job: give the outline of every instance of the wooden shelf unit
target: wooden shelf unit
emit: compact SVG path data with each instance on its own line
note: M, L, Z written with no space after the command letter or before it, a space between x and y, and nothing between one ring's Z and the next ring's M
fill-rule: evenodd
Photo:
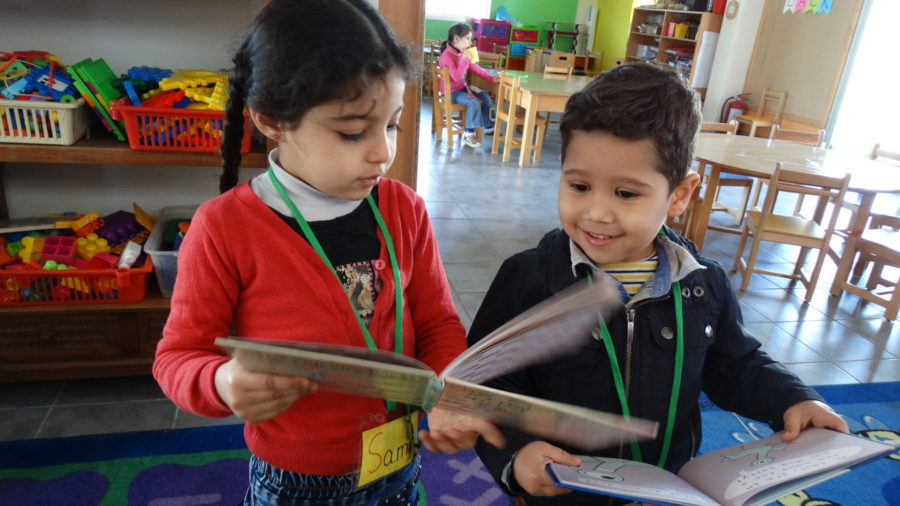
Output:
M169 313L169 299L160 296L154 273L150 273L147 282L148 292L144 300L136 303L0 306L0 382L7 382L138 375L149 375L156 346ZM70 146L0 143L0 171L7 164L50 163L84 165L118 165L141 166L151 170L155 166L208 167L221 165L221 159L218 153L131 150L127 142L119 142L107 132L98 127L91 132L91 137L82 139ZM242 167L265 167L268 163L266 145L254 144L250 152L243 155ZM8 217L5 193L0 176L0 217Z
M706 12L645 8L635 8L633 13L626 51L626 60L630 62L639 61L645 61L668 66L667 61L670 55L665 51L675 48L682 47L693 53L693 57L690 72L686 77L691 84L694 80L698 53L705 34L720 31L722 22L722 15ZM696 26L696 37L677 37L665 34L670 23L688 23ZM640 25L656 25L660 28L657 33L649 33L638 31ZM706 88L694 87L701 96L705 96ZM650 57L646 56L642 49L650 52ZM655 56L647 47L656 51Z

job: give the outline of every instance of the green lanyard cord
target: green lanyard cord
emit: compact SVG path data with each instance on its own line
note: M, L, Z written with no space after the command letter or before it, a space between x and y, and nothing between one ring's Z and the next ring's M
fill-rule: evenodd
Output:
M680 390L683 367L684 341L682 299L680 281L671 284L675 306L676 326L676 340L675 367L663 443L657 466L664 467L669 452ZM612 341L611 335L601 314L597 312L598 321L605 350L609 357L613 378L623 415L626 420L631 418L630 412L625 394L625 390L620 368ZM630 444L633 459L643 462L637 441L632 440ZM588 273L588 282L592 284L592 275Z
M384 238L390 259L394 282L395 304L395 328L394 337L395 353L402 354L402 325L403 301L400 271L391 236L381 214L370 194L366 198ZM307 240L322 260L329 268L343 288L343 284L335 269L305 218L290 198L275 175L273 169L269 167L268 176L284 201L289 208ZM346 295L369 349L378 350L351 297L342 289ZM387 401L387 411L393 411L397 404L393 401Z

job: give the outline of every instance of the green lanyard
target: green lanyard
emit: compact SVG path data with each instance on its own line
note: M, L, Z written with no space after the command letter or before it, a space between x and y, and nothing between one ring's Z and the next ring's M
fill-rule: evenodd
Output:
M395 301L395 315L394 350L396 354L402 354L402 332L403 300L400 271L391 236L380 212L369 194L366 199L370 205L379 228L384 238L388 252L393 274ZM269 166L268 175L271 181L292 213L309 243L332 272L337 280L342 285L337 273L311 228L299 210L287 194L275 175L273 169ZM376 350L377 348L350 295L344 291L359 325L369 349ZM397 404L393 401L387 401L387 410L392 411Z
M675 366L663 444L657 466L664 467L670 447L678 401L682 376L684 348L682 299L680 282L676 281L672 285L672 289L675 306L676 324L676 343ZM623 415L627 420L631 417L626 398L623 380L610 333L601 314L598 311L598 321L602 336L602 340L610 361L613 378ZM642 461L638 444L632 440L631 445L632 457L638 461ZM588 272L588 281L592 284L592 277Z

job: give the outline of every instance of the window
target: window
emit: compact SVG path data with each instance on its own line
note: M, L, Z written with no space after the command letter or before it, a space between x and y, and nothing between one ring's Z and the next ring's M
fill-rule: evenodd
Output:
M490 10L491 0L426 0L425 6L426 18L453 21L464 21L469 18L490 18Z

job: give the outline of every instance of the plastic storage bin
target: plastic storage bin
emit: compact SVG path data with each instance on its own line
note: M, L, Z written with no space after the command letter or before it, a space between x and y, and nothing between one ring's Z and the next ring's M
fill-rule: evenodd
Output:
M511 42L519 42L538 43L539 31L536 27L524 27L522 28L512 28L511 38Z
M149 256L141 267L117 269L43 270L16 271L0 270L0 306L84 304L138 302L144 299L146 292L146 277L154 268Z
M123 121L130 148L137 150L176 151L193 152L215 152L219 150L225 119L225 112L213 110L197 110L177 108L157 108L126 105L130 103L125 98L112 101L112 118ZM251 139L251 122L245 113L244 132L240 151L244 153L249 152Z
M71 145L87 133L90 123L90 113L82 97L69 103L11 100L0 100L0 143L23 143L57 145Z
M163 208L160 212L155 225L144 247L145 251L152 258L158 283L162 296L171 298L177 273L177 261L178 251L170 251L164 243L164 235L169 222L173 220L190 220L198 206L171 206Z

